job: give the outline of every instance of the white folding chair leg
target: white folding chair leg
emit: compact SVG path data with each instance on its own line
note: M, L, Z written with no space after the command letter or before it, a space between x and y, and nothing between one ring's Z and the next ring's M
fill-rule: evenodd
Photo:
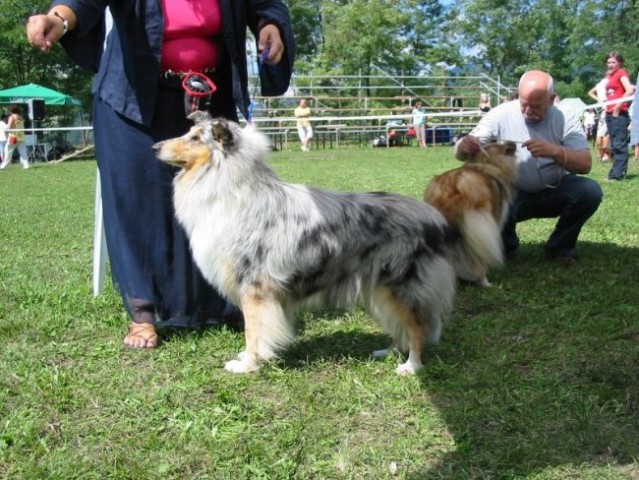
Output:
M93 263L93 293L94 297L99 296L103 291L106 273L107 252L106 241L104 230L103 213L101 193L101 184L99 171L98 169L96 177L95 204L94 211L94 240Z

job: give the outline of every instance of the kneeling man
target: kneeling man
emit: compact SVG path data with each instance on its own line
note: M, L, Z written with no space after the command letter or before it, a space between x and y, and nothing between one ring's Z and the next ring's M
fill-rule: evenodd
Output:
M603 197L602 189L595 180L577 175L590 173L592 165L592 158L586 138L577 116L553 106L555 95L552 76L542 71L528 71L521 77L518 90L519 98L499 105L486 114L470 134L460 139L455 146L455 157L462 160L475 153L484 144L500 140L509 140L517 143L518 179L518 192L502 232L502 236L506 257L513 256L520 242L515 229L517 223L534 218L558 217L558 221L545 246L545 252L549 258L571 264L577 261L576 245L577 239L584 224L596 211Z

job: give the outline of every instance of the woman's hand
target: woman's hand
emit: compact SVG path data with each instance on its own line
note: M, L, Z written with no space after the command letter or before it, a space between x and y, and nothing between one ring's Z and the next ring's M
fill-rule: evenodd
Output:
M50 52L53 47L59 40L62 36L64 32L64 27L61 19L52 15L46 15L42 14L29 17L26 28L27 32L27 39L30 45L46 53Z
M29 17L26 28L27 38L30 45L46 53L50 52L53 47L68 30L73 30L76 26L77 18L73 10L68 7L61 5L57 5L47 14L40 14Z
M265 62L270 65L274 65L279 63L284 52L284 47L278 27L272 24L267 24L259 30L258 47L258 52L261 56L265 50L268 50L268 55L265 59Z

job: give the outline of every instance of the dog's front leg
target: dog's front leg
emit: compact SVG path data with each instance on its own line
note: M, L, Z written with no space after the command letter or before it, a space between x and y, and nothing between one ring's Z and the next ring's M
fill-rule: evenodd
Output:
M276 358L278 350L291 343L294 337L291 324L283 307L273 292L263 287L252 287L247 294L241 298L241 306L245 321L245 337L246 347L244 351L239 354L236 360L232 360L226 363L226 370L236 373L243 373L257 370L262 362Z
M261 310L260 306L262 303L255 295L250 295L242 298L241 303L245 324L245 350L240 353L236 359L228 361L225 365L225 370L235 373L246 373L258 370L260 365L259 351L260 323Z

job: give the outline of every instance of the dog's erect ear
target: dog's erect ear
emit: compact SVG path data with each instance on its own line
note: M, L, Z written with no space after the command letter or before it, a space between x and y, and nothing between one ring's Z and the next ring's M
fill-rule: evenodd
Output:
M507 141L503 143L504 147L504 153L507 155L515 155L516 149L516 144L513 142Z
M187 118L196 124L198 124L206 122L210 120L211 118L208 112L197 110L187 116Z
M232 133L231 133L228 122L221 120L216 120L212 122L212 131L215 141L219 143L224 146L227 146L231 144L233 139Z

